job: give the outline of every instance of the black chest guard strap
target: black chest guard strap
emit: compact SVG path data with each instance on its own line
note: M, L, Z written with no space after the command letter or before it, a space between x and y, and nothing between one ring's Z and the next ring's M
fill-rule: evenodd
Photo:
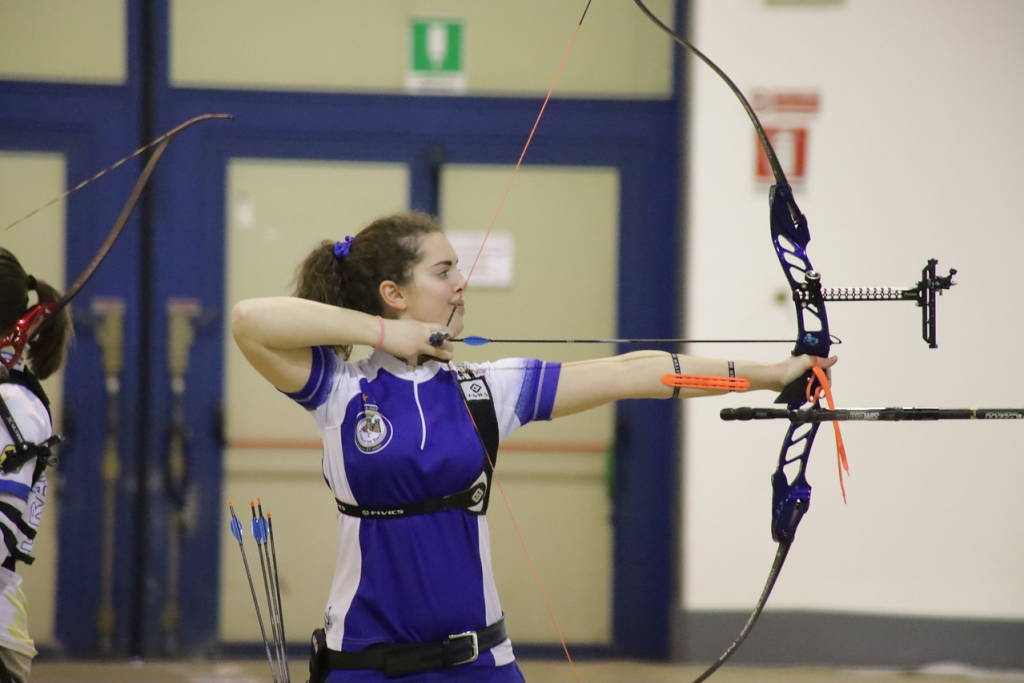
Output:
M499 436L498 422L488 384L484 378L461 368L457 373L463 400L469 411L475 429L485 451L484 465L476 480L467 488L450 495L400 505L386 506L362 506L336 500L337 508L342 514L355 517L380 519L406 517L452 509L463 509L472 514L481 515L486 513L489 501L493 468L497 460Z
M14 443L5 447L0 455L0 469L5 473L18 472L30 459L35 458L35 464L32 478L32 486L36 485L48 465L52 463L55 457L51 449L62 440L56 434L39 444L27 442L24 437L2 395L0 395L0 416ZM26 371L3 368L0 383L14 383L26 387L41 401L49 415L50 409L48 398L35 376ZM1 566L15 572L16 562L30 564L34 561L34 557L20 549L18 539L13 531L4 524L0 524L0 530L8 555ZM23 520L21 512L11 504L0 501L0 513L16 526L27 539L34 539L37 531Z
M32 458L36 458L35 470L32 477L33 484L38 480L47 465L51 464L54 458L52 450L61 440L60 436L55 434L42 443L30 443L25 440L5 401L0 395L0 416L14 443L5 447L0 455L0 468L5 474L17 471ZM41 401L49 414L50 410L49 400L38 381L31 373L14 369L6 370L6 377L0 379L0 383L8 382L18 384L27 388Z

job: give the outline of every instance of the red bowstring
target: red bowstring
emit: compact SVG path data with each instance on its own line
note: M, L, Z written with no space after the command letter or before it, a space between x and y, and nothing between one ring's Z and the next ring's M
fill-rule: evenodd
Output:
M500 200L488 226L483 239L465 279L464 290L468 290L470 280L481 255L503 209L510 191L547 106L556 87L582 27L583 18L586 14L586 8L567 45L529 134L501 195ZM582 681L568 648L567 642L554 611L550 598L538 571L510 502L491 462L492 478L500 493L532 575L544 602L549 617L574 678L577 683ZM453 306L449 322L457 309Z
M550 620L555 631L576 683L582 683L581 678L568 648L567 641L557 618L550 598L522 532L517 518L513 511L510 501L492 463L492 480L500 492L504 506L510 518L514 531L522 549L534 581L543 600Z
M560 63L556 71L530 132L505 186L496 209L487 228L483 239L466 276L464 288L468 289L470 280L488 240L505 205L510 190L517 176L536 131L571 53L577 37L582 27L582 17L567 45Z
M808 402L814 402L824 397L830 410L835 410L835 404L827 374L820 365L819 357L814 357L812 369L813 377L807 382L806 397ZM838 421L832 421L836 442L838 476L843 502L847 502L844 480L844 471L849 475L849 468L845 446ZM814 388L814 379L817 379L817 386Z

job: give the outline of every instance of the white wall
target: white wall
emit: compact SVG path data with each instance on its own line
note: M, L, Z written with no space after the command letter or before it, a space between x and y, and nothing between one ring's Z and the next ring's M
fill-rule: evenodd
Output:
M939 300L937 350L929 350L919 336L920 310L910 303L833 303L828 306L832 330L843 339L833 380L840 406L1024 406L1024 371L1014 342L1021 338L1019 265L1024 232L1019 215L1024 144L1019 117L1024 108L1024 3L1017 0L849 0L822 6L770 6L759 0L692 0L693 40L747 92L766 89L816 90L822 106L810 129L809 178L796 197L811 225L810 258L828 286L913 285L928 256L960 271L956 287ZM953 617L1024 618L1024 456L1024 423L852 424L843 428L852 468L847 506L840 501L831 429L821 429L808 472L816 491L771 603L774 608ZM754 186L752 128L732 95L706 66L688 59L691 84L688 263L685 290L690 335L777 336L795 329L792 303L774 301L785 283L769 242L766 189ZM722 423L716 415L722 406L767 405L774 397L759 393L692 402L685 406L682 607L687 610L746 609L754 603L772 559L769 485L785 424ZM786 354L786 347L700 348L697 353L770 359Z

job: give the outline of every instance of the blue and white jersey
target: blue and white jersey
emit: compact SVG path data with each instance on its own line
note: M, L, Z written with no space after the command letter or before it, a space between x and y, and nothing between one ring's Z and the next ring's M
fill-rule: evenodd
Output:
M310 377L302 390L288 395L312 413L324 439L323 475L338 501L360 505L395 506L451 494L469 487L482 471L486 456L460 392L457 375L447 364L431 361L414 368L381 350L356 363L344 362L327 347L315 347ZM376 643L429 642L492 624L502 616L491 565L489 532L486 517L457 509L399 518L369 519L338 514L338 557L325 615L328 648L359 652ZM550 420L561 364L516 358L466 366L489 383L502 441L530 420ZM508 639L471 665L490 667L507 664L515 659Z
M0 564L10 556L9 543L25 554L32 553L35 532L39 527L47 493L47 480L45 472L33 483L36 461L33 457L18 470L7 473L0 470L0 529L4 537L0 545ZM22 578L16 573L0 566L0 646L34 658L36 650L27 630L27 605L21 586ZM41 400L26 387L12 382L0 383L0 393L25 441L32 443L43 443L53 435L50 415ZM14 445L14 441L4 423L0 420L0 450ZM19 363L15 369L24 370L24 366Z

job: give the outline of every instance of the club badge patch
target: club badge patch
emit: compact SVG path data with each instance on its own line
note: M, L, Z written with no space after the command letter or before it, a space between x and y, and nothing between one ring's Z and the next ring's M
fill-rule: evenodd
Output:
M393 433L393 426L387 418L379 413L375 405L367 403L363 405L365 410L359 414L355 429L355 441L359 450L366 454L373 454L385 448L391 440Z

